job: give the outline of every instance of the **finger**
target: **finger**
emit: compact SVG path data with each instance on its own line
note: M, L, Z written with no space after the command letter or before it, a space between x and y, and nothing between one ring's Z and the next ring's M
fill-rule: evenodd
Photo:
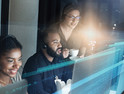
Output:
M78 57L82 58L85 57L83 56L85 55L82 55Z

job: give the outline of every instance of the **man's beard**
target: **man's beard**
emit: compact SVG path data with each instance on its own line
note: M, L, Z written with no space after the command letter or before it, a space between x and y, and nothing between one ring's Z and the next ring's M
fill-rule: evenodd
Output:
M62 54L61 53L59 54L56 53L57 50L62 49L61 47L59 48L55 51L50 47L47 45L47 54L52 57L60 57Z

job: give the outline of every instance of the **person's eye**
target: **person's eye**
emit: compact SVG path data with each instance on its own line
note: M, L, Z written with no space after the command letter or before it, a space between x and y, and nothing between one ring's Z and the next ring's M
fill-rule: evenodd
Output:
M13 63L15 61L11 59L6 60L11 63Z
M59 42L54 42L56 44Z
M70 17L73 19L76 17L72 16Z
M21 58L17 61L22 61L22 58Z
M72 16L69 16L69 18L73 18L72 19L76 17Z
M81 18L77 16L76 18L79 19Z
M53 41L53 43L58 44L58 41Z

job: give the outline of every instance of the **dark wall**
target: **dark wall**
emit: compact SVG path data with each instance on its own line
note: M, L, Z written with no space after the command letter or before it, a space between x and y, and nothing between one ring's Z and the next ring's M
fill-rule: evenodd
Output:
M38 27L41 29L46 28L48 25L56 21L58 16L60 15L60 9L61 5L60 2L62 1L58 0L39 0L39 12Z

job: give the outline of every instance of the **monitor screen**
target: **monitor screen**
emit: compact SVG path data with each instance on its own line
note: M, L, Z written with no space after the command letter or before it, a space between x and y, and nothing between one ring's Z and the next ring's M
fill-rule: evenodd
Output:
M27 94L27 89L28 85L26 80L23 80L12 84L6 85L8 86L2 87L0 89L0 94Z
M109 66L110 68L113 64L114 66L115 60L115 55L116 51L115 48L111 48L106 50L105 50L96 54L83 58L85 59L82 62L78 62L74 64L74 68L73 73L72 81L71 94L109 94L111 83L112 76L113 72L113 70L110 70Z

